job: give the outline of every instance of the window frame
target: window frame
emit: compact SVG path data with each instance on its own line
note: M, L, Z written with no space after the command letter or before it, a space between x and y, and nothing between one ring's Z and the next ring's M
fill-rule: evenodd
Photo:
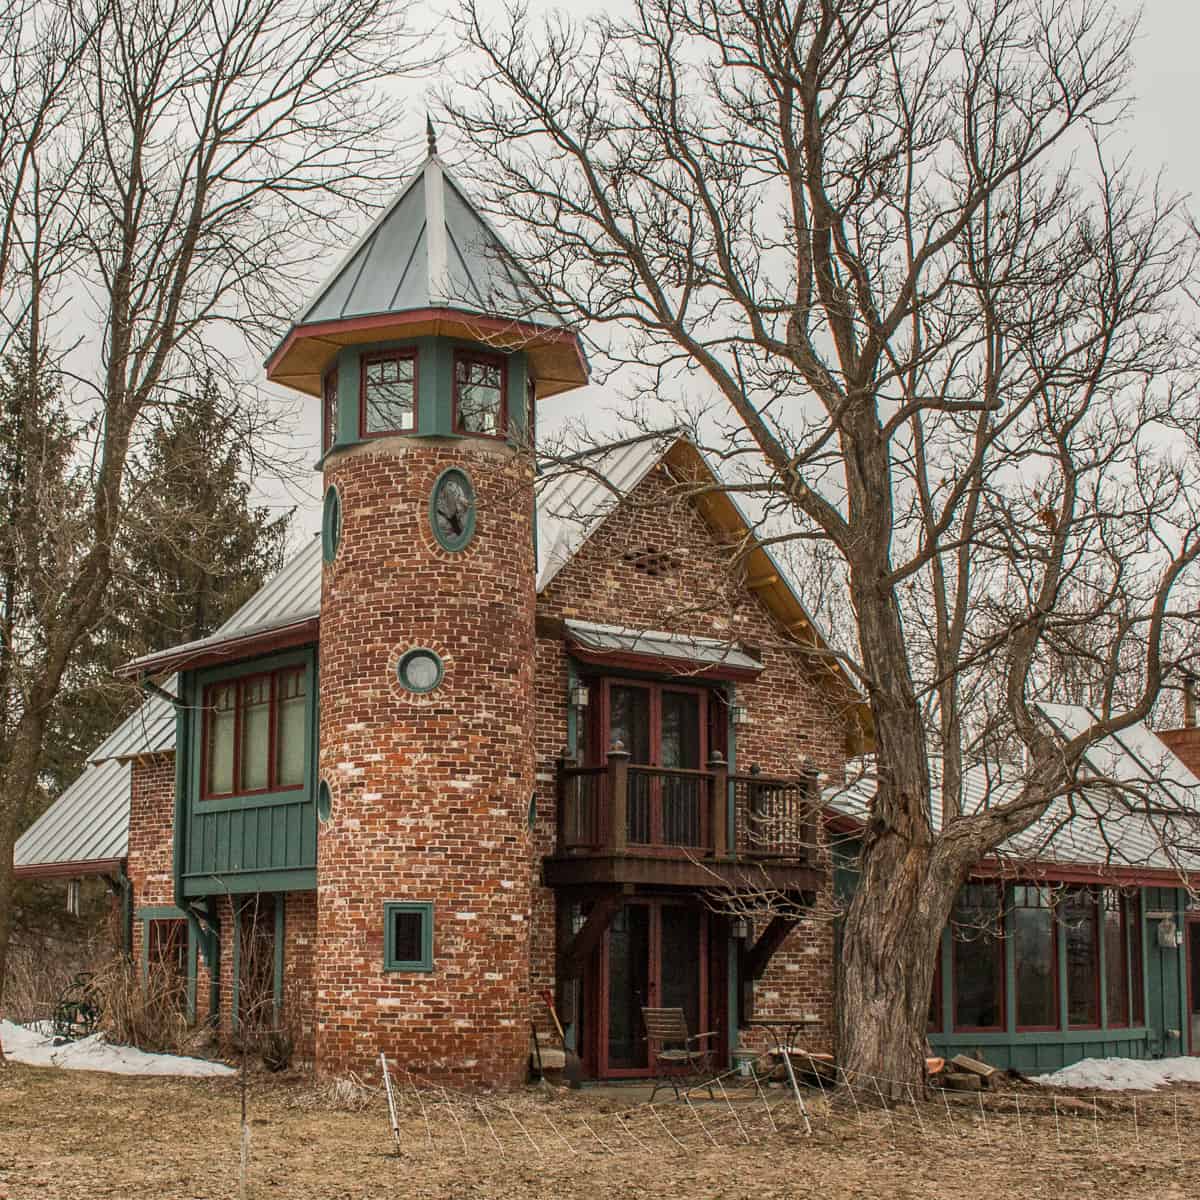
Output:
M941 1035L944 1031L944 1024L943 949L942 937L939 935L931 987L930 1012L927 1018L926 1034Z
M1104 943L1105 960L1102 984L1104 991L1104 1027L1114 1029L1133 1029L1133 991L1131 975L1131 945L1127 896L1121 887L1105 887L1101 893L1100 901L1101 907L1100 936ZM1113 1019L1108 993L1109 975L1112 968L1108 953L1106 915L1110 911L1117 912L1120 947L1121 980L1124 1000L1124 1019L1119 1021ZM1115 897L1115 908L1109 908L1109 901Z
M451 430L456 436L478 437L503 441L509 438L508 369L508 358L501 354L456 347L452 359L451 382ZM496 433L482 433L460 428L458 366L463 360L498 367L500 375L500 406Z
M236 676L212 680L203 684L201 691L200 752L200 777L199 800L204 801L228 801L301 791L306 788L306 780L293 784L279 784L278 779L278 744L279 696L278 677L289 674L299 674L304 678L305 728L310 723L311 699L307 664L293 662L273 667L250 671ZM270 680L267 761L267 786L245 790L240 787L242 760L243 711L242 696L247 685L266 678ZM235 689L232 775L234 791L214 794L210 789L210 735L213 710L209 697L215 690L231 686Z
M327 454L336 443L337 427L338 381L338 366L336 361L322 379L322 455Z
M955 912L957 908L957 895L951 911L951 950L950 961L951 983L951 1033L1004 1033L1007 1028L1007 984L1008 976L1004 916L1007 892L1003 884L969 879L961 886L990 887L998 894L997 910L998 929L993 939L998 964L997 979L997 1004L998 1022L993 1025L967 1025L958 1023L958 946L968 944L956 936L953 928Z
M1093 967L1092 976L1096 1021L1088 1023L1072 1022L1070 1013L1071 1007L1069 944L1064 946L1063 985L1065 989L1067 1031L1099 1030L1104 1028L1104 979L1101 967L1101 946L1102 932L1100 919L1102 899L1095 886L1090 884L1066 888L1058 907L1065 914L1069 897L1076 894L1089 894L1092 899L1092 929Z
M434 972L434 903L429 901L385 901L383 927L383 972L388 973L409 973L428 974ZM391 941L392 916L401 913L417 913L421 918L421 958L416 960L398 959L393 956Z
M417 347L410 347L361 355L359 366L359 392L358 419L359 435L361 440L416 433L418 429L419 385L419 356ZM412 424L406 427L394 427L384 430L370 431L367 426L367 367L375 363L406 360L412 362Z
M1009 889L1008 894L1011 898L1013 951L1012 960L1012 979L1015 1004L1014 1019L1014 1029L1016 1033L1057 1032L1061 1030L1063 981L1060 961L1059 926L1056 895L1053 886L1033 883L1016 883ZM1017 900L1016 893L1018 888L1043 890L1050 894L1044 910L1050 913L1052 977L1053 981L1053 1010L1055 1015L1053 1024L1044 1025L1021 1024L1019 1019L1021 1004L1020 972L1017 954L1018 948L1015 923L1017 908L1030 908L1036 911L1042 910L1040 906L1020 905Z
M1143 894L1140 887L1123 897L1129 921L1127 956L1129 973L1130 1028L1141 1028L1146 1026L1146 1005L1145 998Z

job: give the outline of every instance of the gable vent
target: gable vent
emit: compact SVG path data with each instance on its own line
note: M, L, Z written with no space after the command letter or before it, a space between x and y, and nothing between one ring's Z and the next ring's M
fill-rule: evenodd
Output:
M623 560L633 566L635 570L652 577L661 577L677 569L680 563L677 557L654 546L649 546L638 549L626 551L623 555Z

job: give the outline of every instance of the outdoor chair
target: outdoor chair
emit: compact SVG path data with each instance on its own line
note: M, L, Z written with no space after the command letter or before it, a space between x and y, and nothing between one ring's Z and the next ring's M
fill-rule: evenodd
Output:
M655 1081L651 1096L651 1102L660 1088L671 1087L679 1099L682 1084L686 1090L707 1084L710 1096L715 1048L711 1040L717 1037L716 1031L689 1035L686 1016L682 1008L656 1008L642 1007L642 1013Z

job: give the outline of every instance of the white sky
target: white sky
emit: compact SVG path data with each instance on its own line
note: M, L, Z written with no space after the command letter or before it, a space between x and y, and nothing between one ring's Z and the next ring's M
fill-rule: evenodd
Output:
M1200 123L1200 0L1151 0L1144 7L1140 0L1112 0L1118 10L1133 14L1142 9L1141 33L1135 49L1134 110L1127 127L1116 136L1126 144L1135 166L1151 178L1161 171L1165 190L1200 198L1200 158L1197 127ZM563 420L583 413L596 414L597 423L609 424L621 398L618 392L594 388L546 401L539 411L539 428L549 432ZM275 482L260 480L264 499L273 505L299 503L293 538L295 545L319 528L320 475L315 471L297 488L288 488L286 497ZM313 462L318 455L318 402L305 397L295 404L291 435L299 448L310 447ZM403 94L410 102L407 133L418 136L423 128L426 108L423 83L407 84ZM331 271L348 247L342 247L327 254L320 271ZM453 132L444 129L439 135L443 151L453 146ZM533 0L532 9L549 11L557 6L545 0ZM574 14L585 11L584 4L562 5ZM261 365L249 362L246 369L261 378ZM619 1L603 5L607 13L623 6ZM493 0L498 14L502 9L501 0ZM470 190L470 177L463 177L463 184Z

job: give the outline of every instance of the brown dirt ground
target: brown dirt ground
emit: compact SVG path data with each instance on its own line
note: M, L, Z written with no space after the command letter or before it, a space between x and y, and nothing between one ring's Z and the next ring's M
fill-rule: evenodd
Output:
M400 1116L403 1156L395 1155L383 1095L375 1091L346 1106L307 1079L251 1076L248 1095L251 1141L246 1199L359 1200L370 1197L627 1200L684 1196L692 1200L886 1197L919 1200L1101 1197L1125 1200L1192 1200L1200 1186L1200 1090L1183 1088L1139 1097L1136 1124L1132 1097L1064 1100L1056 1124L1047 1096L1027 1086L989 1097L981 1115L975 1095L948 1103L937 1094L918 1106L900 1101L889 1116L862 1095L830 1102L810 1095L813 1134L804 1135L791 1095L779 1088L758 1096L749 1088L688 1107L671 1103L627 1112L644 1093L537 1092L445 1105L426 1092L427 1127L414 1092L403 1090ZM0 1069L0 1200L126 1198L205 1200L238 1197L240 1097L236 1081L133 1078L9 1065ZM1017 1124L1015 1097L1025 1106Z

